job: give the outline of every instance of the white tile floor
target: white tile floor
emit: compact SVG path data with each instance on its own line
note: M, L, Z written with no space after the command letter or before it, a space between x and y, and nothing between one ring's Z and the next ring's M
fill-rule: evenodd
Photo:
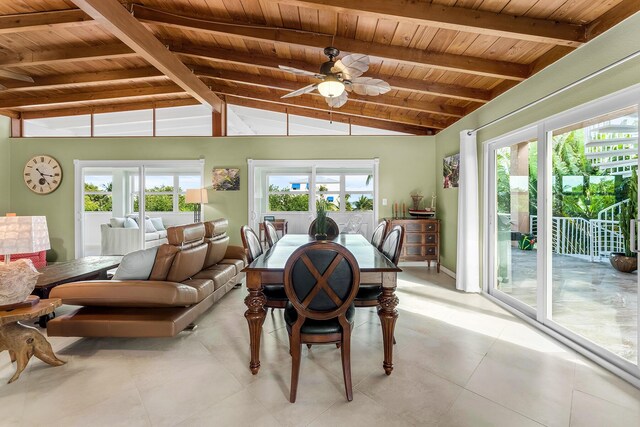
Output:
M390 377L383 375L380 325L374 309L359 310L353 338L352 368L355 388L353 403L345 400L338 349L332 346L315 346L308 352L305 347L297 403L289 404L290 359L286 334L280 312L268 313L263 336L261 372L253 377L248 369L248 332L243 315L245 290L233 290L200 319L198 330L170 339L97 339L51 338L58 355L69 362L62 367L50 367L35 359L17 383L5 385L13 371L5 351L0 357L0 426L60 425L65 426L173 426L271 426L286 425L339 426L410 425L431 426L640 426L640 391L535 330L481 296L454 292L452 279L421 267L405 267L399 282L400 316L396 330L395 369Z

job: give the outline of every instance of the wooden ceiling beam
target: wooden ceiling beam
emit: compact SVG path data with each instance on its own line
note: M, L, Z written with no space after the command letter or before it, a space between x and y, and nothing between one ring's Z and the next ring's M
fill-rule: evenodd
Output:
M529 76L529 69L528 65L468 56L434 52L399 46L394 46L364 41L343 37L305 31L255 25L241 25L189 17L133 4L132 10L135 17L141 22L192 31L199 31L229 37L234 37L261 42L279 43L307 48L323 49L332 45L344 52L361 53L386 60L413 65L454 71L458 72L519 81L523 80ZM89 0L95 2L100 0Z
M143 25L129 13L127 9L117 0L72 0L76 5L93 18L105 29L115 36L191 95L202 103L219 112L224 108L223 102L214 94L208 90L207 86L196 76Z
M15 119L17 119L21 117L20 113L18 112L4 109L0 109L0 115L8 117Z
M464 110L458 107L435 103L419 101L411 99L385 95L373 96L361 96L351 92L349 95L349 102L364 103L410 110L460 118L464 115ZM194 72L201 77L233 82L255 86L281 90L294 91L311 82L300 82L281 79L276 79L264 76L228 70L217 70L205 67L193 66ZM323 96L316 92L308 95L319 97Z
M0 109L11 109L21 107L29 107L72 103L76 103L117 99L147 97L157 95L176 94L184 92L184 89L176 85L170 85L166 86L161 86L127 89L122 89L101 91L73 92L52 95L48 94L41 96L31 96L19 98L13 97L0 99Z
M32 31L39 31L75 27L95 24L94 20L84 12L78 9L71 9L69 10L61 10L0 16L0 35Z
M14 81L7 81L3 82L7 90L0 92L0 96L5 94L29 90L54 89L64 89L72 86L87 85L92 85L128 81L137 81L142 80L146 81L165 80L168 78L154 67L117 70L107 70L98 72L78 73L55 75L37 77L35 82L31 83Z
M0 55L0 66L21 66L42 65L66 62L109 59L135 57L139 55L125 45L120 43L115 44L91 46L73 47L58 49L49 49L37 51L15 53Z
M435 134L435 130L423 127L400 123L378 120L371 118L344 115L334 111L331 115L327 112L309 109L301 107L287 106L256 100L231 96L225 96L229 105L234 105L284 113L323 120L331 120L343 123L349 123L353 125L363 126L394 131L417 135L431 135Z
M424 3L413 0L370 0L359 2L340 0L275 0L279 3L293 6L388 20L395 20L414 24L465 32L573 47L578 47L586 42L584 26L580 25L549 20L510 15L466 8Z
M183 56L216 62L233 63L241 66L261 68L282 73L279 67L281 65L313 71L318 68L320 64L270 56L245 53L213 47L205 47L189 45L172 45L168 42L173 52ZM485 103L491 100L491 95L490 91L449 84L438 83L422 80L399 77L379 76L390 84L393 89L402 90L430 95Z
M586 27L586 37L590 40L596 37L632 15L640 11L640 1L636 0L622 0L619 4L610 9L605 13L591 22Z

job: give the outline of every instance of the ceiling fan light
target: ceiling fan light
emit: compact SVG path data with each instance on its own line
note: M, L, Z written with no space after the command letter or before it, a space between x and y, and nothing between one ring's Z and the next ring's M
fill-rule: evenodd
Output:
M329 98L333 98L338 97L345 91L345 86L343 82L332 76L328 76L325 80L318 84L318 89L319 93L325 97Z

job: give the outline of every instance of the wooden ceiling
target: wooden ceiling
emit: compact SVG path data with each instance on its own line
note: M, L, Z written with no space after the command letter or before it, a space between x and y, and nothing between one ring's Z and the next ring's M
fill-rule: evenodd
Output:
M371 56L371 67L365 75L386 80L393 90L383 95L372 97L351 94L346 106L333 110L333 120L418 134L434 134L640 10L639 0L364 0L138 0L133 4L111 0L2 0L0 10L0 113L16 118L32 118L204 103L219 111L228 103L328 119L328 106L318 92L284 100L280 97L315 80L280 71L279 64L316 72L326 59L321 50L332 44L345 54L362 53Z

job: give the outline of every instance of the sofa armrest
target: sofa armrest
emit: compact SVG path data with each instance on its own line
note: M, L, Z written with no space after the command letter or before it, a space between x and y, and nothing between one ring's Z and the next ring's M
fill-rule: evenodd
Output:
M124 255L130 252L140 249L139 236L139 229L135 228L114 228L107 224L101 224L101 255Z
M234 246L230 245L229 247L228 245L224 258L227 259L237 259L242 260L245 264L246 266L247 262L247 258L246 253L243 247L241 246Z
M100 280L91 281L77 282L65 284L55 287L50 294L50 298L61 298L64 304L88 306L123 307L176 307L189 306L198 302L197 289L181 283L162 281L130 280L112 280L108 281Z

